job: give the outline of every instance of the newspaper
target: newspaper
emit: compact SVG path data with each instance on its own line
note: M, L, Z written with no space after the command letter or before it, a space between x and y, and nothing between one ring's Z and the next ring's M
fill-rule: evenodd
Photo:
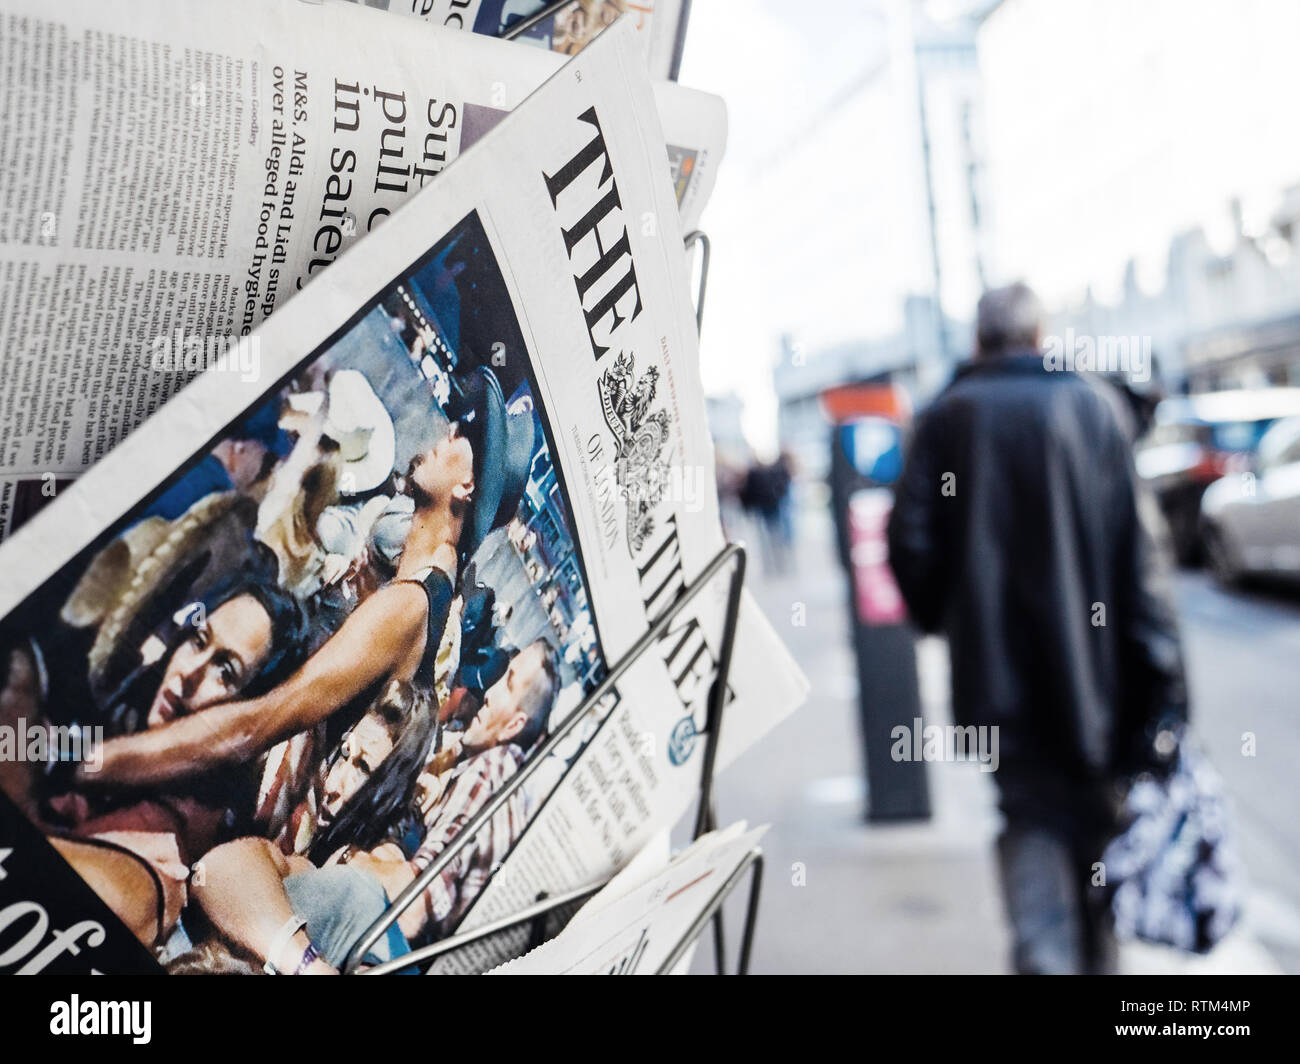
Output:
M652 78L676 79L688 0L573 0L552 12L550 0L354 0L372 6L419 17L443 26L498 38L514 31L517 40L567 56L575 55L620 14L627 13L634 21Z
M0 539L18 526L204 367L229 361L228 349L395 211L564 62L559 54L404 20L344 3L306 4L293 0L111 0L50 5L27 0L0 2L0 49L7 78L6 119L0 132L0 331L7 366L0 380ZM667 83L656 86L684 229L694 228L711 188L725 138L725 110L720 99Z
M174 971L336 969L360 934L528 760L723 545L686 267L653 99L629 21L605 32L372 234L326 270L0 546L0 786L0 856L9 855L0 901L41 904L61 926L93 927L78 951L4 954L6 967L136 969L140 942ZM367 957L375 962L521 908L539 895L602 880L691 804L700 775L707 696L717 667L724 587L693 605L512 796ZM774 633L747 599L737 637L718 763L727 764L804 699L807 685ZM92 917L84 888L64 887L56 850L122 923ZM449 959L448 967L490 967L505 958L489 953Z
M562 974L589 975L620 975L656 974L672 956L689 930L766 832L765 826L747 832L743 821L704 835L670 861L662 861L658 867L625 869L585 906L556 938L490 972L496 975ZM683 973L690 968L678 963L672 974Z

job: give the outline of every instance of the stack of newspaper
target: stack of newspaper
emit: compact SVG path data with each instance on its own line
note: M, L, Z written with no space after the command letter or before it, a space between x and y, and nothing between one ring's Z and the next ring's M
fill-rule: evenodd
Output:
M722 101L667 81L682 5L581 1L522 23L533 45L488 37L544 5L428 0L417 14L297 0L0 0L0 61L7 105L0 126L0 532L0 907L37 905L62 937L3 953L9 970L331 973L402 893L410 902L363 958L375 965L529 907L539 896L603 882L691 805L700 779L708 701L721 647L726 586L698 596L598 705L586 697L723 547L683 238L711 192L726 133ZM743 600L717 762L722 769L805 698L806 681L749 598ZM500 941L441 957L435 971L484 971L512 956ZM464 826L506 794L470 839Z
M706 833L676 855L670 857L667 833L658 835L575 916L557 937L492 971L497 975L558 974L619 975L685 973L696 942L692 934L709 915L711 907L723 901L730 879L739 872L767 829L748 830L742 820L723 830Z

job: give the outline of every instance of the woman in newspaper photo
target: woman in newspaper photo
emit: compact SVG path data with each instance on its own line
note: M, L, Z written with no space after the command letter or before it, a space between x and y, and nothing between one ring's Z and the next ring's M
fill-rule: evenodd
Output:
M76 871L95 884L110 908L120 914L144 944L159 947L177 930L180 914L191 899L191 855L204 853L214 842L199 843L199 829L239 835L251 829L247 815L235 817L233 808L216 817L223 802L251 800L255 783L207 778L209 808L202 805L203 796L161 794L66 827L70 815L84 808L84 795L67 794L48 802L60 822L47 826L51 843ZM378 837L379 827L393 822L409 805L437 723L426 696L408 684L393 682L346 735L326 775L319 819L319 847L338 848L342 839L354 846ZM178 942L189 941L184 932Z
M328 974L340 969L353 943L407 885L436 858L499 787L517 771L543 734L558 691L558 677L550 647L542 639L515 654L505 674L486 694L484 706L429 767L448 776L441 797L425 815L418 850L408 855L394 828L380 840L372 825L392 824L392 808L375 808L369 797L407 769L391 755L361 789L347 798L348 810L371 825L369 839L361 832L322 833L309 859L285 855L263 838L243 838L216 848L202 860L202 885L195 885L194 898L223 939L262 961L270 971ZM365 959L370 965L403 956L416 943L438 937L461 918L526 824L525 795L517 792L390 928ZM415 774L406 774L408 800L415 786ZM350 838L354 841L335 850L338 841Z
M44 779L34 764L18 761L22 773L8 777L4 789L50 837L65 859L84 875L127 883L117 909L145 942L155 942L170 928L184 903L188 865L237 827L250 827L254 781L246 779L242 787L228 775L204 773L151 792L74 790L63 761ZM240 576L184 610L185 619L162 656L133 670L106 702L102 718L110 732L137 732L164 726L174 715L201 713L241 695L264 692L301 662L306 643L303 619L297 603L278 588ZM43 706L67 697L69 685L89 698L74 682L85 670L49 657L36 639L12 651L2 700L5 723L22 718L29 727L46 724ZM156 896L157 905L135 905L127 898ZM119 869L114 877L104 874L107 866Z

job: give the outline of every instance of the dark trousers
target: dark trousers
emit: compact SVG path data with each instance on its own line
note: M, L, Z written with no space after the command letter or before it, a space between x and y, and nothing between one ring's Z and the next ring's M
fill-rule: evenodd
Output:
M1117 967L1117 949L1109 913L1091 886L1097 862L1114 826L1105 802L1091 791L1064 789L1059 777L999 777L1005 828L998 842L999 865L1006 909L1013 936L1013 964L1018 974L1113 974Z

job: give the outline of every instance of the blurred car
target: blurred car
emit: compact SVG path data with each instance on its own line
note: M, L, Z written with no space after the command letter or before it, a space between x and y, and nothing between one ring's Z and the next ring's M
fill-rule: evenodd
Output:
M1228 473L1246 470L1264 434L1279 420L1300 415L1300 387L1237 390L1164 399L1156 408L1153 426L1138 446L1136 457L1137 472L1153 491L1168 522L1175 554L1181 564L1193 564L1202 558L1201 499L1209 485Z
M1207 557L1218 579L1230 585L1244 575L1263 574L1300 579L1300 417L1291 417L1275 423L1262 437L1248 470L1222 478L1208 487L1202 499L1202 534Z

